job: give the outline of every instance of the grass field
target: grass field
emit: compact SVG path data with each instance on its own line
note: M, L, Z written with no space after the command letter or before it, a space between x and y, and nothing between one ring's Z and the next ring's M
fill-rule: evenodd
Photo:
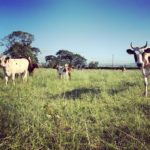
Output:
M5 87L5 81L0 78L0 149L3 150L81 150L111 150L115 149L128 150L150 150L150 87L149 85L149 94L147 98L143 97L144 87L140 71L136 70L123 72L119 71L103 70L86 70L80 71L74 70L72 74L72 81L66 81L57 79L56 72L55 70L47 69L39 69L35 71L33 76L28 78L28 82L24 83L18 78L14 87L11 81Z

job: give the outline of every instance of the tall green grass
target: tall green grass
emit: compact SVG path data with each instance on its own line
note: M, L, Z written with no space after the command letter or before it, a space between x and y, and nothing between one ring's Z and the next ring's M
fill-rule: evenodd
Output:
M149 144L150 136L150 93L147 98L143 97L144 87L143 80L139 71L125 71L127 72L104 70L88 70L78 71L74 70L72 73L72 81L60 80L58 79L55 70L47 69L39 69L35 71L33 76L29 77L27 83L23 83L18 77L15 87L9 80L8 86L5 86L4 80L0 78L0 149L5 150L49 150L96 150L119 149L126 150L131 149L146 150L150 149L150 142Z

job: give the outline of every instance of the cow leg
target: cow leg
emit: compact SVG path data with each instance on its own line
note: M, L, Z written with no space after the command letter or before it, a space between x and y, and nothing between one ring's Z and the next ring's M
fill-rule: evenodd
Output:
M27 76L28 72L26 70L23 76L23 81L27 81Z
M145 93L144 93L147 98L148 91L147 93L148 81L147 77L144 77L144 81L145 89Z
M68 81L68 76L67 71L64 75L64 79L67 79Z
M62 74L61 77L61 79L64 79L64 74Z
M9 76L5 75L5 82L6 86L8 82L8 77Z
M58 77L60 80L61 78L61 74L59 72Z
M147 70L143 68L142 71L143 76L144 78L144 82L145 90L144 94L147 98L148 91L147 87L148 89L148 78L147 78L149 74L146 72Z
M69 71L68 76L69 74L69 80L71 80L71 73Z
M13 85L15 85L15 74L12 74L12 77Z

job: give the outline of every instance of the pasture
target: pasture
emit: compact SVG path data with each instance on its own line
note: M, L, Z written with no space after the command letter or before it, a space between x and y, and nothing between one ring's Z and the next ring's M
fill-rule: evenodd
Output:
M110 150L114 149L121 150L127 150L131 149L146 150L150 149L150 93L146 99L142 94L144 91L143 79L139 70L128 70L125 72L118 70L83 70L81 71L73 70L72 75L72 81L59 80L56 75L56 70L39 68L39 69L35 70L34 75L29 77L27 83L23 83L20 78L16 79L16 83L15 87L9 79L7 87L5 83L4 79L0 78L0 149L3 150ZM148 89L150 92L150 85ZM2 72L0 75L2 78Z

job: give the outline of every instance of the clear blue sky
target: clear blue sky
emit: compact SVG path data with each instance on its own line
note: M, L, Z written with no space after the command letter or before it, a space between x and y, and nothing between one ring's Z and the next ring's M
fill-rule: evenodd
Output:
M95 60L100 62L100 64L105 63L111 63L112 54L114 57L114 63L130 63L134 62L134 59L126 53L126 49L130 47L130 42L133 42L133 45L144 45L147 40L150 47L150 0L0 0L0 39L14 31L20 30L25 32L29 32L35 36L35 41L31 44L34 46L40 48L41 52L39 55L39 60L43 62L46 55L54 55L58 50L63 49L69 50L75 53L78 53L88 59L88 61ZM4 51L5 47L0 47L0 52Z

